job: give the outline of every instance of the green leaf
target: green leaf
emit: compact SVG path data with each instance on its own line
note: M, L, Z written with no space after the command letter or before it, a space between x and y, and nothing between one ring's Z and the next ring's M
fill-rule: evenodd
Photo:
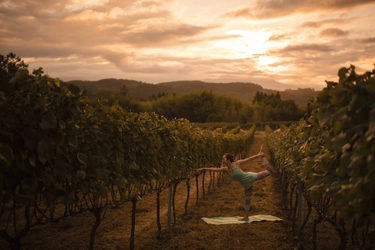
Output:
M29 161L30 165L34 167L36 166L36 157L33 153L31 156L30 154Z
M38 144L38 137L35 131L27 128L26 130L25 128L24 137L23 135L25 146L29 148L27 149L33 150Z
M24 68L18 68L16 75L10 80L10 83L13 83L26 80L29 74L29 73L28 69Z
M372 78L368 81L367 88L366 86L367 91L373 94L375 94L375 79L373 78Z
M52 185L55 184L55 180L54 176L50 175L52 174L46 173L45 173L42 179L45 185L49 188L51 188Z
M375 131L375 106L374 106L369 113L370 117L369 126L369 130L374 129Z
M89 179L85 179L85 180L80 182L80 188L82 192L84 195L89 193L90 191L90 184L89 180L90 181Z
M49 129L56 128L57 124L57 121L55 115L51 112L53 111L49 111L42 119L40 123L40 127L43 129Z
M59 78L55 78L54 84L58 87L62 86L61 85L60 80Z
M87 166L88 160L88 156L85 154L78 152L77 154L77 158L80 163L86 166Z
M38 153L38 158L41 163L44 164L49 160L49 147L48 143L44 141L40 141L38 145L37 151Z
M0 160L4 161L9 167L12 163L14 159L13 151L9 146L3 145L0 144Z
M66 128L66 123L64 121L60 120L59 121L59 125L60 129L65 130Z
M319 121L319 125L322 127L325 125L327 125L331 118L332 113L331 112L330 110L324 110L320 112L319 111L317 118L318 116Z
M86 179L87 175L85 171L83 170L78 170L76 174L77 179L82 180Z
M342 151L342 147L346 144L346 134L342 133L340 133L340 134L336 136L332 139L332 143L331 145L332 149L333 149L338 152L340 152Z
M102 197L107 197L108 195L108 188L102 185L99 185L99 187L98 194Z
M325 190L325 188L323 184L319 184L321 185L316 185L312 186L309 190L311 197L313 201L318 201L322 196Z
M342 178L346 176L348 174L347 171L348 165L350 164L351 160L351 154L347 153L343 153L345 154L342 154L340 160L340 164L336 170L337 175Z
M340 82L346 79L347 76L346 76L348 72L349 72L347 68L343 67L344 68L339 69L338 73L339 79Z
M68 139L69 145L75 148L77 148L78 143L77 140L77 136L75 135L70 135Z

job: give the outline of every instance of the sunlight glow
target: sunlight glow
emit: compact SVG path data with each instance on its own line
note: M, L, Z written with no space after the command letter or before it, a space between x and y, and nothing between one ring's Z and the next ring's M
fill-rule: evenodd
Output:
M261 66L270 66L270 65L275 63L279 61L279 59L275 57L264 55L266 56L259 56L258 60L257 61L258 65Z
M260 31L256 31L236 30L232 30L227 32L230 35L239 35L243 37L239 39L237 39L239 40L232 43L231 42L230 48L240 53L246 53L242 55L246 57L255 54L264 54L267 50L267 45L266 43L270 35L268 32Z
M290 67L279 63L281 59L273 55L268 52L276 47L281 47L286 45L281 42L269 41L269 37L273 36L272 32L263 30L250 31L248 30L231 30L226 33L232 35L239 35L240 38L227 41L220 41L214 44L220 46L227 56L233 59L251 58L255 64L254 67L262 71L266 70L269 74L279 74L289 70Z

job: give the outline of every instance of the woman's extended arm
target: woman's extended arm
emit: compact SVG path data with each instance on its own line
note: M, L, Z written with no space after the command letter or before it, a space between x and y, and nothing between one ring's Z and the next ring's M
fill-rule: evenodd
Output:
M256 158L259 157L264 157L263 147L263 143L260 147L260 150L258 154L256 155L251 156L247 158L236 161L236 164L240 165L241 164Z
M264 155L264 153L259 153L256 155L254 155L244 159L238 160L237 159L236 164L240 165L241 164L254 159L259 157L263 157Z

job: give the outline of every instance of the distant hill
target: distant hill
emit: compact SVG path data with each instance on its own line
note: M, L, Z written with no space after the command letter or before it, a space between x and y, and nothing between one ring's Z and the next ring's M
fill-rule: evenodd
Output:
M261 86L257 84L240 82L224 83L214 83L199 81L179 81L167 82L156 84L151 84L134 80L120 79L103 79L96 81L79 81L77 80L65 82L68 84L73 84L90 92L95 92L103 90L118 92L125 86L130 97L148 100L152 95L156 95L159 93L181 94L207 90L217 93L228 95L246 101L252 102L257 91L269 94L276 93L276 90L265 89ZM295 101L299 105L305 105L308 99L312 97L315 98L319 92L307 87L306 89L289 90L279 91L282 100L286 100L290 99Z

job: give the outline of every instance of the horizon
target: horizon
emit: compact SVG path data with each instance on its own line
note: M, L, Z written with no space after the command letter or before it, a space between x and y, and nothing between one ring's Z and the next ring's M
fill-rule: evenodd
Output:
M218 83L243 82L255 83L265 88L269 86L322 89L326 86L325 81L338 81L337 73L340 68L354 65L358 74L373 70L375 59L375 29L372 24L375 19L375 2L371 0L354 1L327 0L323 3L304 0L296 2L291 0L281 1L256 1L234 0L229 2L208 0L200 1L164 0L160 1L146 0L133 0L125 2L118 0L43 0L36 3L30 0L5 0L0 5L1 25L0 54L6 55L12 51L28 64L30 69L42 68L48 75L59 78L64 81L79 80L97 81L105 78L131 79L152 84L177 81L198 81Z
M322 91L323 87L322 89L318 89L309 87L303 87L287 88L284 86L277 85L278 88L271 89L273 88L268 88L260 84L253 82L242 82L238 81L234 82L211 82L199 80L177 80L165 82L154 83L150 83L133 79L129 79L109 78L102 78L104 79L92 80L84 80L76 79L67 81L61 80L66 83L83 82L97 83L97 82L109 80L124 81L132 81L136 82L140 84L148 84L152 85L165 84L170 84L184 82L200 82L208 84L233 84L237 83L248 84L257 85L261 87L266 90L277 91L300 90L304 90L309 89L315 91Z

